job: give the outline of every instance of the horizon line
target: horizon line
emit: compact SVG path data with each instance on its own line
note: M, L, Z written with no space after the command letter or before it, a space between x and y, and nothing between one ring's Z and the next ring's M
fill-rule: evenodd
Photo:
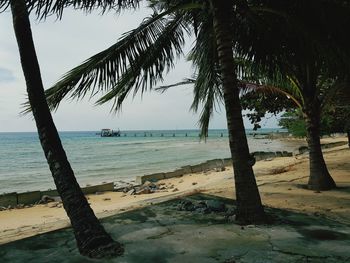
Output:
M113 129L112 127L112 130L118 130L126 132L133 131L179 131L187 130L200 131L200 129L198 128L184 128L178 129L180 128L174 129L124 129L126 130L118 129ZM102 129L99 129L95 130L58 130L58 132L97 132L101 130ZM32 130L28 131L0 131L0 133L33 133L38 131L36 130ZM285 128L277 127L262 127L264 128L259 128L257 131L264 129L283 129ZM207 130L213 130L227 130L227 128L212 128ZM245 130L251 130L254 128L245 128Z

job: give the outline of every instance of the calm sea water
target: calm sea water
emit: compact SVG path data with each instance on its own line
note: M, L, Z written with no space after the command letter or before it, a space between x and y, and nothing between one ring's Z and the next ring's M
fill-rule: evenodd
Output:
M210 130L207 142L200 141L198 137L198 131L192 130L176 131L132 131L122 132L122 137L99 137L94 131L84 132L61 132L60 135L70 162L81 186L104 182L130 182L138 175L163 171L170 171L185 165L196 164L208 160L218 158L226 158L230 156L228 145L227 130ZM0 193L4 192L55 189L54 184L40 145L37 133L0 133ZM247 136L251 151L262 151L295 150L296 144L283 142L277 140L259 139ZM261 129L260 133L272 132L272 129Z

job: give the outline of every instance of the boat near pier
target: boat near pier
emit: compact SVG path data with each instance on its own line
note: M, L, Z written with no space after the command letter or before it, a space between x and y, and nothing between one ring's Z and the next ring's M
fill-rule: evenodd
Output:
M121 134L119 130L117 131L115 131L111 129L102 129L100 133L100 136L103 137L120 137Z

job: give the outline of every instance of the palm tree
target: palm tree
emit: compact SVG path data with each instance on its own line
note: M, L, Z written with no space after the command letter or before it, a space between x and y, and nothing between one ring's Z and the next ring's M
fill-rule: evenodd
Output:
M222 81L222 90L226 112L226 116L229 133L229 141L234 171L236 191L237 209L238 213L236 215L237 219L246 221L248 218L252 222L262 221L264 213L261 203L259 194L252 167L254 164L250 155L242 116L242 111L239 98L239 94L236 70L236 65L234 61L234 56L232 47L233 37L231 33L232 19L231 19L233 8L232 2L224 0L210 0L212 11L214 34L216 42L216 47L218 58L218 62L220 66L220 74Z
M332 88L323 89L324 81L330 79L341 81L349 74L349 49L344 36L348 34L344 31L349 20L349 4L341 1L326 1L295 1L288 4L271 1L265 5L265 9L276 10L270 15L263 14L260 20L263 25L269 24L263 35L256 31L247 33L243 38L250 39L254 33L263 44L252 48L249 56L260 62L257 66L275 65L298 92L303 114L306 122L307 134L307 140L309 148L310 175L308 184L308 188L314 190L328 190L337 186L329 173L323 157L320 141L320 118L321 110L328 96L325 92L331 92ZM243 45L237 49L244 54L249 53ZM289 13L287 21L285 18Z
M252 82L240 81L239 86L244 109L255 110L254 114L249 115L256 125L265 114L267 112L277 113L286 110L297 108L303 113L303 117L308 125L307 120L312 117L314 121L318 126L318 132L313 134L307 133L307 138L311 138L311 141L317 140L319 144L316 149L320 152L321 148L319 140L321 125L320 119L323 114L327 114L329 107L333 108L339 115L339 111L343 111L340 116L343 129L336 132L348 131L348 119L349 113L345 109L349 102L347 88L343 80L328 80L325 86L324 81L319 81L317 88L319 92L318 98L320 102L319 112L316 116L313 111L305 112L305 100L303 96L303 90L291 80L287 78L272 79L260 77L258 83ZM310 174L321 178L317 178L317 184L311 185L312 179L309 180L309 189L316 190L327 190L336 186L329 177L330 183L328 186L322 177L326 175L315 171L315 166L319 169L326 169L323 156L315 155L310 150L310 159L313 160L313 165L310 165ZM199 99L202 93L200 89L195 89L195 97L193 105L197 106L199 101L205 101L201 117L202 134L206 135L211 112L213 111L214 99L210 92L206 94L204 98ZM169 88L175 86L187 84L192 84L198 82L198 79L186 79L182 82L166 86L162 86L157 89L162 92ZM315 151L315 145L309 143L309 148ZM321 159L322 163L314 164ZM221 95L216 93L220 100ZM196 112L199 107L194 107ZM339 98L342 98L342 102L339 102ZM310 142L310 139L306 140Z
M231 153L233 162L236 190L237 207L236 218L240 223L258 223L264 221L265 215L253 172L254 158L250 155L243 123L237 87L236 68L232 46L233 40L231 35L232 17L235 13L235 1L151 1L156 14L147 19L136 29L125 34L116 44L88 59L84 63L68 72L65 76L46 92L49 104L52 109L56 108L64 97L81 98L90 92L94 95L102 92L103 96L97 101L98 105L114 99L113 107L118 110L126 96L133 90L134 94L139 91L143 92L154 87L158 81L163 80L163 74L170 70L174 65L175 58L182 55L182 48L185 42L184 34L198 33L196 47L206 44L201 39L206 34L210 34L215 40L215 47L214 52L217 56L216 67L223 84L221 90L225 103ZM213 66L210 55L206 61L203 55L199 72L208 72L207 67Z
M43 8L45 12L50 12L52 1L32 1L28 3L24 0L12 0L0 2L0 10L3 10L10 6L12 11L13 23L20 55L23 72L25 77L30 106L36 123L40 141L48 163L58 191L62 199L63 205L71 222L74 232L78 248L81 254L93 258L100 258L120 255L123 251L123 247L109 236L94 214L78 184L61 143L59 136L46 101L39 65L37 58L31 31L28 10L35 9L39 14ZM91 4L97 1L75 1L74 6L84 8L87 10L95 7ZM63 7L73 4L69 1L61 1L62 9L55 5L56 11L62 14Z
M264 83L263 88L259 90L265 93L277 93L271 89L271 85L277 87L295 102L295 106L301 108L307 124L307 139L310 150L310 178L307 186L313 190L326 190L334 188L335 184L328 171L322 154L320 140L320 114L334 92L342 85L343 80L349 73L349 49L344 38L345 33L338 30L345 29L349 18L349 5L343 2L331 1L309 1L305 3L298 1L282 4L278 1L255 1L256 12L254 17L255 23L240 24L247 29L245 31L240 27L234 27L231 32L235 36L234 49L236 53L243 57L243 62L248 61L248 63L237 64L241 68L240 73L243 80L248 78L254 85ZM195 80L191 79L183 81L179 84L194 83L195 98L192 108L198 110L198 102L203 102L204 106L201 117L202 133L206 133L210 117L215 104L215 100L223 98L218 87L223 84L219 76L214 75L217 70L214 66L200 67ZM216 54L211 54L214 47L212 43L215 42L208 33L201 36L199 32L197 38L204 38L190 56L195 65L200 65L203 59L207 61L207 65L211 65L204 56L212 56L211 62L215 60ZM275 110L282 110L284 105L279 105ZM253 14L245 12L246 17ZM240 86L246 87L241 81ZM255 106L249 104L249 109ZM337 80L329 83L330 79ZM255 39L259 41L251 41Z

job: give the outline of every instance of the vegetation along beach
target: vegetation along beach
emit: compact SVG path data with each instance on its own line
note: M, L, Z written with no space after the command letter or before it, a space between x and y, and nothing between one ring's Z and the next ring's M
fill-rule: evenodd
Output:
M218 0L192 1L90 0L0 0L0 154L0 262L226 262L350 262L350 228L350 87L350 49L348 44L350 9L348 1L326 0L246 0L240 1Z

